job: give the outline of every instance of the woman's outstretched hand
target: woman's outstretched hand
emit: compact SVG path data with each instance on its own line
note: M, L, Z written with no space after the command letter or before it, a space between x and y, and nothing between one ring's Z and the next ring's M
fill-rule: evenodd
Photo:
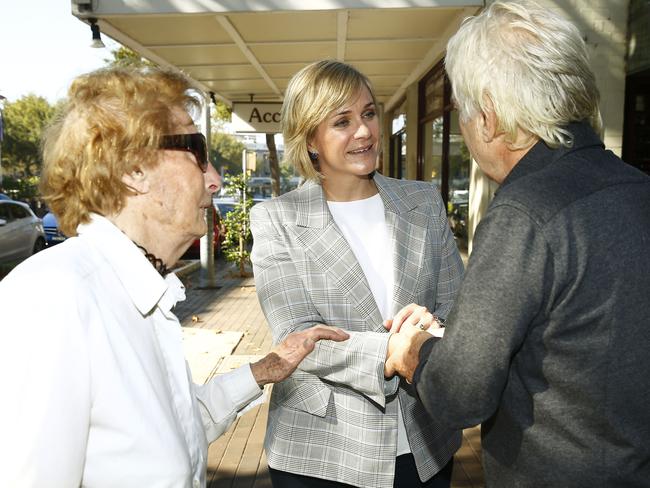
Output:
M317 325L308 329L291 333L280 343L272 349L270 353L260 360L251 364L251 371L258 385L262 386L268 383L278 383L291 375L306 356L313 351L317 341L322 340L332 340L337 342L346 341L350 335L338 328L324 325Z

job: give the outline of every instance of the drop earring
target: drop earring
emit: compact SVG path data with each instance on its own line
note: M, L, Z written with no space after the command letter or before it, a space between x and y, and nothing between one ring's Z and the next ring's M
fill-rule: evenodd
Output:
M314 162L318 160L319 156L320 155L316 152L313 152L308 150L308 154L311 161Z

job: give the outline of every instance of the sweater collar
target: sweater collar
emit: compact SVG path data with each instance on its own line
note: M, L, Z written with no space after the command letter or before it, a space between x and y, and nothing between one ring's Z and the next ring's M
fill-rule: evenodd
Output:
M524 155L507 176L502 183L499 189L504 188L513 182L521 178L538 171L554 163L560 159L571 153L587 147L604 147L603 143L588 123L584 122L572 122L564 128L573 135L573 143L571 147L560 146L559 148L551 148L543 141L539 141Z

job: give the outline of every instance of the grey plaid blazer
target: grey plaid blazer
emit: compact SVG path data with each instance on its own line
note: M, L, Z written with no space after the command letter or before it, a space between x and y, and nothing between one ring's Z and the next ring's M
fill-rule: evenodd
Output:
M355 486L392 488L396 455L398 394L410 445L421 479L428 480L445 465L461 444L460 432L447 430L436 423L426 412L409 385L396 377L388 381L383 376L388 338L381 316L363 272L352 251L330 214L321 185L315 182L307 182L296 190L257 205L251 210L251 227L254 238L252 258L258 297L276 342L282 340L288 333L318 324L336 325L350 332L352 338L342 343L322 341L290 378L273 387L265 445L269 465L274 469L351 484ZM449 227L443 202L437 189L429 183L390 179L377 174L373 177L385 207L386 219L394 244L395 287L393 297L393 314L412 301L424 305L440 316L446 317L462 279L463 266Z

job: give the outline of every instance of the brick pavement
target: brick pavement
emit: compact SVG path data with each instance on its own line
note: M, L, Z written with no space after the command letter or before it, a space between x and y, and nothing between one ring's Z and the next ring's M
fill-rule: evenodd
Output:
M272 347L272 338L257 300L253 279L232 277L227 265L220 260L217 264L219 289L213 290L198 289L198 272L183 278L187 288L187 299L176 307L175 312L184 327L202 328L225 331L240 331L244 335L229 357L216 358L212 374L218 374L267 352ZM222 437L211 445L208 454L208 488L271 488L266 459L263 449L263 442L268 412L268 402L242 415ZM484 486L481 463L480 430L476 427L464 431L462 448L456 454L451 488L475 488Z

